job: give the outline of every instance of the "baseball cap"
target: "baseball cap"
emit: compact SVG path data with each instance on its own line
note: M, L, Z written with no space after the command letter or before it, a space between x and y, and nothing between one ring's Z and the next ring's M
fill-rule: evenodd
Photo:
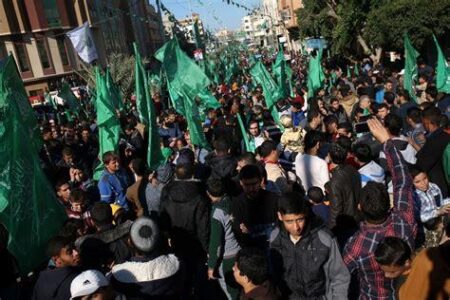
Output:
M71 299L75 298L89 295L93 293L102 287L108 286L109 282L107 278L100 272L96 270L88 270L81 273L72 280L70 288L71 294Z

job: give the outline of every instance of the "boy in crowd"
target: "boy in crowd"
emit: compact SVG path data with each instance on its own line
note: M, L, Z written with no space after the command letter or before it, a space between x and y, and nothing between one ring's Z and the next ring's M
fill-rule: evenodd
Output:
M89 209L89 205L87 197L85 192L78 188L71 192L69 200L70 204L70 208L66 211L69 218L82 219L87 227L94 228L94 224L91 217Z
M402 239L395 237L385 237L378 245L374 253L375 259L384 273L385 277L393 279L398 278L402 276L406 276L409 272L411 268L412 256L412 252L410 246Z
M207 184L207 194L212 203L211 225L209 244L208 267L208 279L217 279L221 287L228 299L236 299L238 294L238 290L227 283L229 275L232 273L232 269L235 261L235 257L240 249L240 247L235 237L232 229L231 200L226 193L224 183L219 179L210 178Z
M420 220L424 225L425 231L425 246L437 246L440 241L442 233L438 226L442 221L442 216L450 214L450 198L443 199L443 198L440 188L435 184L429 181L428 176L426 173L417 168L412 167L410 170L411 178L412 176L416 196L416 207L419 212Z
M278 283L283 295L284 299L347 299L348 288L350 281L350 275L344 264L336 241L322 223L310 211L310 205L302 195L295 193L287 193L279 198L278 215L281 227L275 229L272 233L270 245L270 252L271 264L274 278L279 281Z
M440 188L435 184L429 181L428 175L424 172L415 168L410 169L410 173L413 179L414 188L419 200L418 206L420 207L420 218L422 222L426 222L431 219L437 217L445 215L450 213L450 198L443 198Z
M269 270L266 256L263 251L257 248L244 248L238 252L235 263L233 267L233 274L236 281L243 289L240 299L243 300L257 299L274 300L281 299L281 298L277 290L270 284L269 277Z
M324 203L325 196L321 188L319 187L311 187L308 191L307 196L309 201L312 205L312 210L315 215L323 220L324 223L327 224L329 220L329 206Z
M383 168L372 159L372 152L370 146L366 144L362 143L357 143L354 147L353 151L355 155L355 161L359 166L358 172L360 173L361 178L361 182L362 188L370 181L381 183L385 183L385 172Z

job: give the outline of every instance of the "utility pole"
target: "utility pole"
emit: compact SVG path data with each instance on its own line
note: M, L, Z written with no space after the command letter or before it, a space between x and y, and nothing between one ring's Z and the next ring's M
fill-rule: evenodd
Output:
M160 0L156 0L157 12L157 13L159 17L159 29L163 45L165 42L165 35L163 23L162 16L161 4Z

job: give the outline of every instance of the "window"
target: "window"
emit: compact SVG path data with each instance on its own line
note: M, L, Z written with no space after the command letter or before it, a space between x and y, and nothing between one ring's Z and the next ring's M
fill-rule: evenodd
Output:
M15 44L15 48L17 56L19 63L19 65L21 72L27 72L31 71L27 53L26 49L25 44Z
M48 55L47 48L45 42L46 41L41 38L36 40L36 43L39 56L42 66L45 69L51 68L51 64L50 59Z
M57 40L57 44L63 66L67 66L70 64L69 61L67 53L66 46L64 39L65 38L60 38L58 39Z
M43 1L44 11L48 24L49 27L57 27L61 25L60 22L60 18L58 8L56 1L57 0L45 0Z

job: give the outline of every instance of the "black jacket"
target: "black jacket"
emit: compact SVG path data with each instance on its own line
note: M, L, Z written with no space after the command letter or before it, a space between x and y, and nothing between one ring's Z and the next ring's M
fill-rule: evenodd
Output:
M142 258L133 258L128 262L114 266L111 271L111 283L115 290L125 295L128 300L149 299L179 299L181 288L181 278L180 263L176 256L171 254L158 256L150 259Z
M240 190L240 186L232 179L238 174L236 169L237 165L237 159L231 155L218 156L213 152L206 156L205 163L208 167L210 171L210 175L209 178L221 179L223 182L228 195L235 196L239 195Z
M441 190L442 194L444 198L448 197L449 193L449 189L444 170L443 161L443 154L446 147L450 141L450 135L445 132L441 129L438 129L427 137L426 143L416 155L417 160L416 165L423 171L427 172L430 181L438 185Z
M211 169L211 173L210 177L222 179L223 178L230 178L236 175L237 159L230 155L218 156L213 152L206 156L205 161L206 165Z
M295 244L291 241L289 234L283 229L278 228L272 232L270 247L270 257L273 276L283 294L283 299L332 299L347 299L347 292L350 279L350 275L344 263L335 240L320 220L314 217L309 220L304 229L301 239Z
M337 225L339 227L343 226L346 228L356 226L358 221L358 214L357 205L359 200L361 189L361 181L360 174L351 165L343 164L334 168L331 173L330 187L331 191L330 196L331 201L329 227L333 228Z
M70 299L71 294L70 290L70 286L72 281L77 275L81 273L81 270L75 267L61 267L63 268L48 269L41 272L37 281L34 288L32 299L37 300L59 299L64 300Z
M236 238L241 246L255 246L267 248L271 232L276 225L277 221L278 195L269 191L261 189L256 197L251 199L249 198L243 193L237 197L232 198L231 209L233 220L232 227ZM241 223L245 225L249 231L249 233L243 233L240 227Z
M208 248L209 230L209 205L204 195L201 191L199 182L195 180L177 180L175 179L166 185L161 192L161 213L160 211L162 229L168 233L171 239L171 244L176 254L183 256L189 256L204 257Z
M99 267L99 265L107 263L112 260L117 264L122 263L131 257L131 252L127 244L127 240L132 223L131 221L128 221L115 227L111 225L96 233L88 235L78 238L75 244L80 253L84 265L90 267Z

